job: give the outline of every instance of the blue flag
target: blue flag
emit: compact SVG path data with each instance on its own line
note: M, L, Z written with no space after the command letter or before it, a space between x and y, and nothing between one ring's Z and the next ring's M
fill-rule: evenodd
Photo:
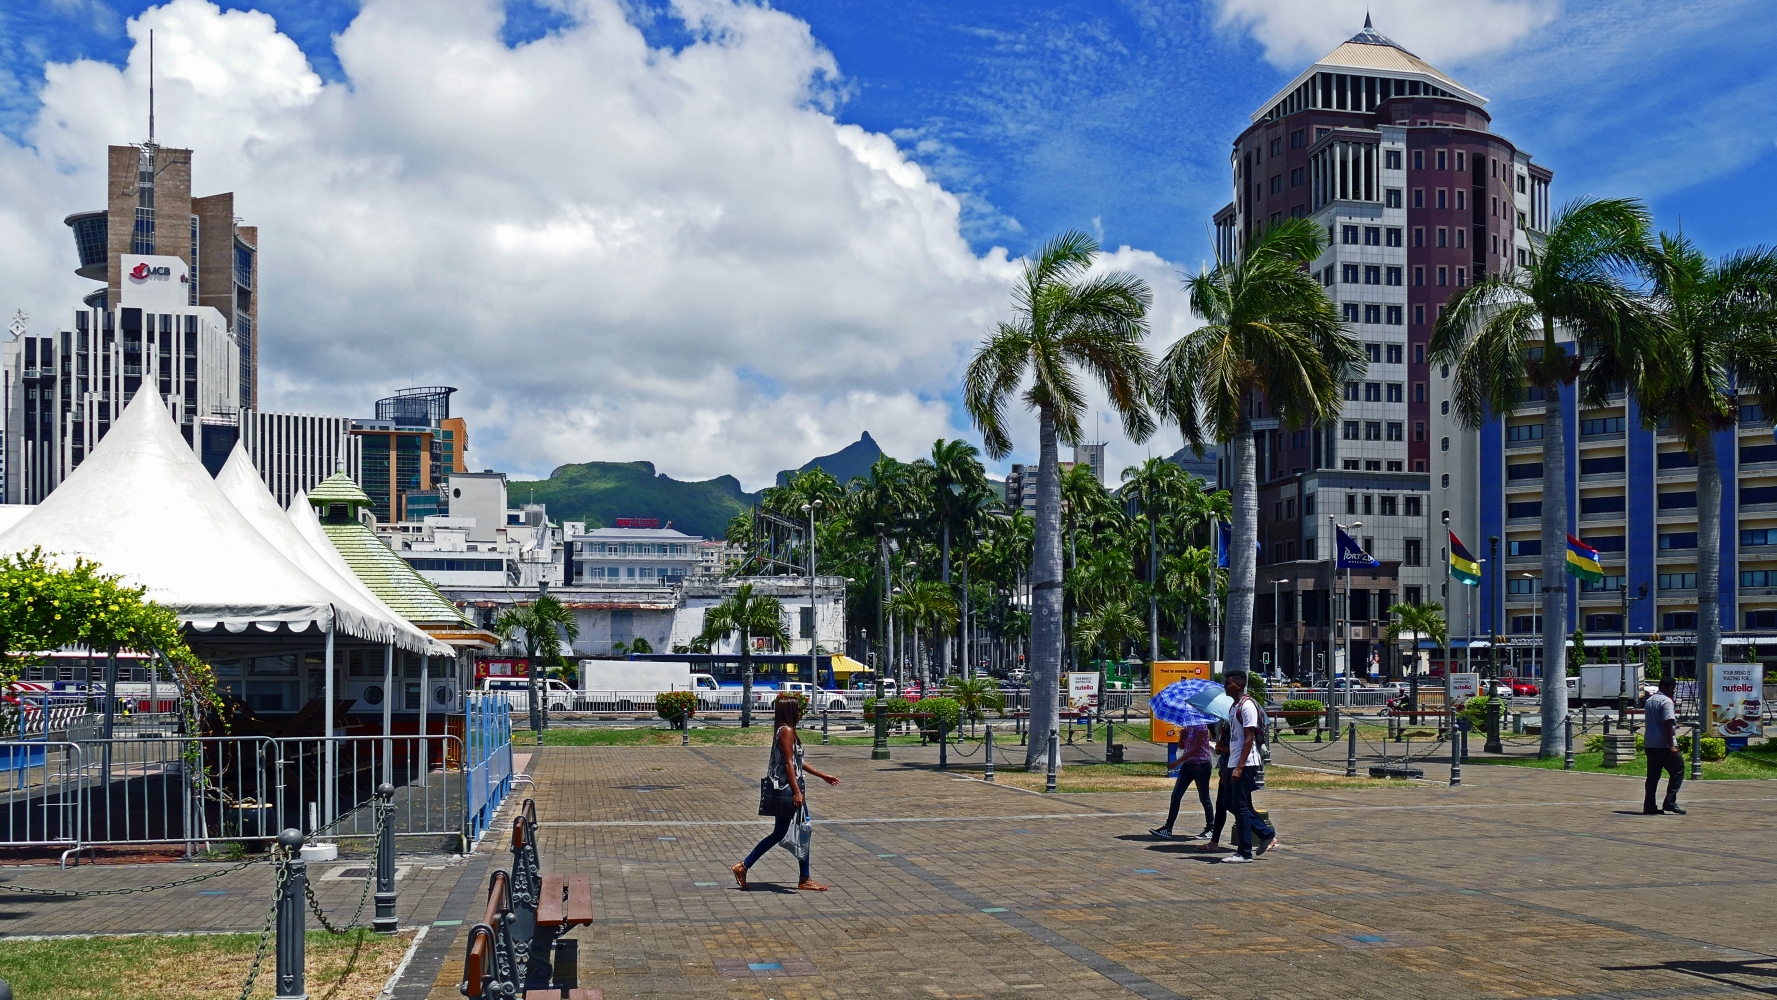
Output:
M1365 551L1342 528L1337 530L1338 551L1337 568L1374 568L1380 566L1380 562Z
M1229 567L1228 554L1230 546L1230 524L1217 521L1216 548L1216 567L1225 568Z

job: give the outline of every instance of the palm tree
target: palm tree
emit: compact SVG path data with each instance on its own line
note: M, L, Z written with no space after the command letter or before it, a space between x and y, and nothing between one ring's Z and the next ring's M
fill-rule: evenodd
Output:
M897 618L911 627L915 634L914 642L915 668L923 684L928 680L919 649L919 633L923 630L928 638L935 643L939 636L946 635L956 627L959 614L957 603L949 587L939 581L921 580L910 582L891 598L890 608Z
M540 697L541 671L537 668L545 657L559 667L564 665L560 650L560 638L565 636L570 647L578 637L578 620L574 613L549 594L541 594L536 601L506 609L495 618L491 629L503 640L511 641L516 633L522 633L522 642L529 667L529 712L539 744L543 735L538 727L546 726L546 704Z
M1158 631L1159 579L1158 575L1159 549L1158 521L1180 509L1187 501L1191 477L1179 466L1163 458L1150 457L1139 466L1132 466L1123 470L1123 496L1140 504L1148 529L1147 559L1149 652L1151 661L1159 658Z
M1716 662L1721 659L1720 551L1722 483L1714 435L1736 426L1737 391L1769 405L1777 399L1777 251L1760 247L1712 262L1686 237L1662 234L1650 261L1653 301L1667 337L1657 364L1644 366L1635 390L1647 419L1665 423L1697 458L1698 594L1697 664Z
M1411 633L1413 638L1409 669L1409 711L1417 712L1419 636L1423 634L1435 639L1441 648L1447 642L1447 628L1441 603L1418 605L1402 602L1389 607L1386 613L1395 616L1396 620L1390 623L1385 633L1386 640L1393 644L1404 634Z
M1207 547L1193 546L1162 558L1160 569L1161 589L1167 596L1167 606L1175 624L1182 626L1181 655L1184 659L1192 659L1191 636L1194 630L1194 616L1208 616L1210 598L1213 594L1225 601L1227 571L1217 567L1213 552Z
M986 710L990 709L1004 713L1004 697L994 679L983 677L968 678L954 677L948 681L946 694L958 702L966 719L973 722L984 718Z
M1361 344L1343 329L1336 307L1307 269L1325 248L1325 230L1306 220L1288 220L1269 231L1238 261L1221 261L1189 280L1190 306L1207 324L1172 345L1159 367L1160 409L1179 425L1187 443L1199 452L1213 442L1229 455L1234 480L1224 647L1226 670L1247 670L1250 662L1257 540L1257 489L1252 425L1261 397L1268 412L1289 427L1317 426L1336 415L1347 370L1361 362Z
M777 597L753 594L753 584L741 584L733 594L705 612L702 630L696 641L710 646L731 634L738 632L743 691L741 726L751 726L754 676L750 650L750 640L755 637L772 639L780 646L787 646L789 638L784 622L782 605Z
M1014 296L1015 320L1000 323L974 356L965 375L964 401L991 457L1001 459L1013 448L1007 429L1007 400L1023 388L1021 400L1038 414L1039 449L1035 548L1029 577L1032 594L1032 713L1026 767L1036 766L1058 724L1062 628L1062 592L1058 440L1072 443L1081 440L1081 420L1089 405L1077 368L1101 384L1131 440L1144 441L1154 428L1149 405L1153 362L1144 347L1151 293L1142 279L1123 272L1089 275L1099 244L1076 230L1053 238L1026 265Z
M979 449L963 440L947 440L940 438L934 442L930 458L932 495L942 534L941 579L946 588L950 583L952 528L965 532L991 494L984 469L979 459ZM939 645L940 670L942 677L950 674L950 645L947 637Z
M1140 634L1145 626L1140 616L1128 600L1116 599L1107 602L1081 616L1074 626L1074 642L1089 652L1098 651L1113 659L1120 659L1126 643L1131 636Z
M1581 393L1588 405L1602 405L1617 380L1641 381L1636 375L1658 342L1658 323L1625 281L1647 260L1648 213L1637 201L1619 200L1575 201L1561 210L1525 265L1484 277L1454 295L1437 321L1430 342L1431 364L1453 366L1452 399L1457 422L1475 429L1496 414L1508 414L1534 399L1525 386L1540 394L1543 407L1541 549L1544 611L1541 757L1564 753L1564 719L1567 713L1566 670L1567 613L1566 528L1568 509L1561 389L1581 378ZM1577 344L1577 357L1569 354L1555 336L1560 324Z

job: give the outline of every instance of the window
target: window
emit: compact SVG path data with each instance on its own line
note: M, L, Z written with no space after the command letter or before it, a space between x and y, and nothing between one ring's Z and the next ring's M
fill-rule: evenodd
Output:
M1366 265L1363 270L1364 279L1363 283L1367 285L1380 285L1382 282L1382 268L1378 265Z
M1458 287L1466 286L1466 268L1457 267L1457 283ZM1461 232L1457 233L1460 237Z
M1358 282L1359 278L1359 265L1354 263L1346 263L1341 266L1341 277L1343 283L1354 284Z
M1455 206L1457 210L1465 210L1465 192L1461 189L1457 189L1455 193Z
M1402 207L1402 189L1388 188L1385 192L1385 207L1393 209L1398 209Z
M1740 463L1745 464L1765 463L1777 461L1777 444L1765 444L1763 445L1744 445L1740 447L1739 453Z
M1581 476L1590 475L1620 474L1625 471L1625 456L1618 455L1593 458L1581 458L1580 463L1580 472Z
M1401 422L1389 422L1387 425L1387 440L1392 441L1402 441L1404 438L1404 424Z
M1382 438L1382 423L1379 421L1364 421L1364 439L1371 441L1380 441Z
M1376 304L1366 304L1364 307L1364 322L1370 324L1380 324L1382 320L1381 306Z
M1414 308L1414 324L1422 327L1425 323L1425 311L1423 305L1416 305ZM1423 279L1424 275L1422 267L1416 267L1415 272L1416 284L1423 285ZM1423 359L1419 358L1417 363L1423 363Z
M1404 601L1409 604L1417 606L1422 603L1422 589L1417 586L1404 587Z
M1450 404L1448 400L1443 400L1440 405L1440 409L1441 415L1449 416L1450 408Z
M1294 131L1290 135L1290 148L1301 148L1307 145L1306 129L1299 129Z
M1404 515L1408 517L1417 517L1421 516L1421 498L1414 496L1408 496L1404 498Z
M1447 286L1448 282L1448 268L1441 266L1437 268L1437 285L1441 287Z
M1344 399L1348 401L1357 401L1359 398L1359 382L1351 381L1346 383Z
M1384 495L1379 498L1379 513L1383 516L1393 516L1396 514L1397 502L1397 498L1392 495Z
M1358 421L1348 420L1343 422L1342 433L1342 439L1347 440L1359 440L1359 425Z
M1739 495L1740 503L1746 505L1766 504L1777 503L1777 487L1759 487L1741 486Z
M1403 361L1403 349L1402 345L1396 344L1391 344L1386 346L1387 358L1388 364L1401 364Z
M1759 404L1746 404L1739 407L1739 418L1741 423L1761 423L1766 421L1764 407Z
M1543 474L1543 466L1541 462L1507 465L1508 479L1515 481L1541 479Z
M1397 150L1387 150L1384 154L1384 168L1394 170L1402 169L1402 160L1401 151Z
M1416 187L1413 191L1413 208L1419 209L1424 207L1424 190Z
M1683 451L1668 451L1657 454L1657 466L1660 470L1690 468L1695 468L1697 463L1696 455Z
M1616 592L1624 589L1624 575L1604 575L1597 583L1581 580L1579 590L1584 593L1609 592Z
M1745 613L1746 628L1766 630L1777 629L1777 611L1769 610L1761 610L1757 611L1749 611Z
M1291 433L1291 447L1298 449L1306 447L1308 444L1306 431L1298 430Z
M1379 460L1364 460L1364 471L1382 471L1382 462Z
M1420 566L1422 562L1422 544L1420 539L1414 538L1403 539L1403 566Z
M1608 535L1604 536L1582 536L1582 541L1601 552L1623 552L1626 548L1626 537L1622 535Z
M1272 158L1283 154L1283 139L1280 137L1271 140L1269 148Z
M1398 248L1403 246L1402 233L1402 229L1395 227L1391 227L1386 230L1386 246Z
M1741 546L1755 546L1777 545L1777 529L1749 529L1740 531Z
M1619 434L1624 432L1624 417L1617 417L1586 419L1581 421L1581 436L1589 436L1607 434ZM1537 437L1541 437L1540 431L1541 425L1537 425L1539 430Z
M1587 616L1585 620L1585 629L1589 632L1622 632L1622 616L1617 614L1593 614Z
M1366 355L1370 363L1375 364L1381 363L1381 345L1378 343L1366 343L1364 346L1366 351Z
M1455 231L1456 239L1456 248L1465 248L1466 244L1465 240L1466 234L1466 230L1459 228Z
M1445 489L1449 489L1450 478L1448 474L1443 474L1441 477L1441 488Z
M1415 227L1413 231L1413 247L1424 247L1424 227Z
M1582 497L1580 503L1580 514L1601 514L1622 513L1625 509L1625 497L1621 495L1607 495Z
M1346 494L1346 513L1354 516L1357 512L1357 494Z
M1674 612L1664 614L1662 618L1663 624L1662 631L1695 631L1697 615L1693 612Z
M1537 518L1541 516L1542 502L1538 500L1507 503L1507 519L1520 519Z
M1354 245L1358 244L1359 240L1358 233L1360 227L1353 225L1344 225L1341 231L1341 242L1345 244Z
M1270 193L1276 194L1281 192L1283 188L1283 174L1273 175L1270 179Z
M1676 492L1660 493L1658 499L1658 509L1662 511L1682 509L1692 509L1696 507L1696 491L1674 491Z
M1436 169L1441 171L1448 169L1447 151L1443 150L1436 150Z
M1308 494L1303 498L1302 505L1303 517L1312 517L1315 513L1315 494Z
M1414 364L1425 364L1425 359L1424 354L1425 346L1422 342L1414 345Z
M1519 540L1507 540L1507 556L1535 556L1541 554L1541 539L1523 539Z
M1414 440L1417 442L1422 442L1426 440L1426 425L1422 420L1414 423ZM1423 390L1423 385L1415 383L1416 390ZM1422 397L1423 393L1420 391L1415 394Z
M1394 305L1386 306L1387 323L1390 325L1403 325L1403 307ZM1398 271L1398 269L1391 269L1391 271Z
M1399 403L1404 401L1403 394L1403 385L1399 383L1389 383L1387 386L1387 401L1393 403Z
M1373 495L1365 494L1362 499L1362 508L1364 516L1371 516L1374 512ZM1369 551L1373 548L1373 544L1366 538L1364 545L1365 550Z
M1335 266L1330 265L1320 273L1320 279L1323 286L1330 287L1335 283L1336 270Z
M1382 398L1381 392L1382 390L1381 383L1375 382L1369 382L1365 384L1365 401L1370 402L1380 402Z
M1386 284L1393 286L1401 286L1403 283L1403 268L1396 266L1391 266L1386 269Z
M1436 191L1436 207L1439 209L1444 209L1448 207L1448 194L1447 189L1439 188Z
M1290 187L1296 187L1303 185L1305 182L1306 167L1298 167L1291 170L1290 175Z
M1424 170L1423 161L1423 151L1415 150L1413 153L1413 170Z
M1696 549L1698 536L1696 532L1671 532L1669 533L1660 533L1658 537L1658 545L1661 550L1680 549Z
M1517 178L1517 187L1518 193L1527 193L1526 176L1520 173Z
M1343 318L1346 323L1354 323L1358 322L1359 314L1359 306L1355 303L1343 303L1342 308Z
M1447 240L1448 232L1447 228L1439 227L1436 231L1436 246L1442 248L1447 246Z
M1380 227L1372 226L1365 226L1363 233L1363 239L1364 245L1371 246L1381 246L1381 232Z
M1511 442L1537 441L1543 438L1544 424L1537 423L1512 425L1506 428L1506 441Z
M1507 581L1507 590L1510 595L1519 596L1540 593L1540 580L1535 578L1517 577L1509 577Z
M1690 573L1666 573L1658 575L1658 587L1661 591L1696 588L1697 574L1691 571ZM1741 576L1742 586L1765 586L1766 571L1742 571Z
M1520 634L1536 633L1541 631L1542 625L1542 615L1519 615L1512 617L1511 622L1512 632Z

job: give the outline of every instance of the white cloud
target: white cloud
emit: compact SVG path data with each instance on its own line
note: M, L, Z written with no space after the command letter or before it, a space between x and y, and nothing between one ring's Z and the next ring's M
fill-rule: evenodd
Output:
M1293 72L1324 55L1359 31L1368 12L1377 31L1441 69L1510 47L1555 18L1559 7L1557 0L1468 0L1462 3L1430 2L1423 0L1216 0L1218 27L1250 34L1264 48L1266 60L1279 69Z
M27 307L37 330L64 325L88 284L77 277L63 214L103 204L104 147L145 135L148 28L156 29L159 141L192 147L196 193L234 190L238 214L261 231L262 400L267 409L364 414L376 397L406 385L456 384L475 464L540 475L561 462L647 459L677 478L737 474L750 489L869 430L889 452L911 458L967 424L952 402L967 353L1006 309L1018 264L999 249L977 256L959 232L959 202L882 135L834 120L839 68L800 20L741 0L681 0L675 9L697 40L676 51L649 48L618 0L574 0L573 26L512 50L499 42L500 4L494 0L370 0L334 43L345 81L325 84L267 14L221 11L205 0L172 0L128 23L135 47L125 68L87 61L49 65L27 146L0 141L0 265L19 279L0 308ZM1151 274L1176 313L1176 274L1153 254L1118 252Z

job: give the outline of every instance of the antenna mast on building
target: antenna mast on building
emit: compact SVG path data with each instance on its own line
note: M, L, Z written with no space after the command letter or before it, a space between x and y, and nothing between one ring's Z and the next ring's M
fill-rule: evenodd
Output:
M152 147L155 143L155 123L154 104L155 98L154 29L150 28L150 43L149 60L150 64L148 121L149 127L148 145Z

